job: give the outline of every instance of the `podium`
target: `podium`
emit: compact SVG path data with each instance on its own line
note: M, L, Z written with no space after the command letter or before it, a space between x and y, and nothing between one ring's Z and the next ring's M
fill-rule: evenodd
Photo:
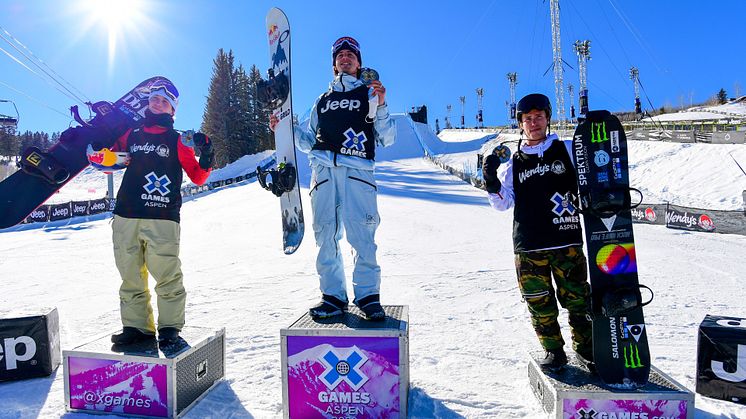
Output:
M698 333L697 358L696 392L703 395L714 398L746 405L746 319L738 317L718 316L707 314L700 325Z
M409 385L408 306L383 306L387 316L385 321L373 322L365 320L362 312L350 305L350 310L344 315L324 320L313 320L307 312L288 327L281 330L283 397L284 418L300 419L336 417L341 418L354 417L358 419L371 418L406 418Z
M57 309L42 309L37 312L25 311L4 311L0 313L0 381L18 380L51 375L60 363L59 317Z
M611 391L604 387L598 376L590 373L572 356L565 368L557 373L546 372L539 366L538 361L544 354L531 353L528 368L528 376L532 390L542 405L543 410L552 418L595 418L604 417L633 418L658 417L670 419L692 419L694 415L694 394L653 366L651 370L648 385L633 391Z
M225 329L218 330L186 326L181 332L183 344L159 349L156 339L125 346L113 345L110 340L112 332L73 349L63 351L65 403L68 411L91 413L105 413L134 416L175 418L181 416L212 389L225 374Z

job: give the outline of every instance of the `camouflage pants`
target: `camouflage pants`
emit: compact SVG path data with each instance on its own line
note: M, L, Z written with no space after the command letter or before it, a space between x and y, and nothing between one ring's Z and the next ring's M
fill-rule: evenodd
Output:
M587 316L590 310L590 286L587 279L587 270L586 259L581 246L540 251L517 253L515 259L519 287L531 315L531 322L543 348L551 350L563 347L564 341L560 332L557 301L569 311L569 323L572 331L573 349L583 348L590 349L592 330L591 323ZM552 285L552 275L557 288L556 293Z

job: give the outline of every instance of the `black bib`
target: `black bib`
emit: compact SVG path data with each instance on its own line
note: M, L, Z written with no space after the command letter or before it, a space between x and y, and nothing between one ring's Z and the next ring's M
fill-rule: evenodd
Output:
M127 147L126 151L130 153L131 160L126 170L118 193L114 213L123 217L146 219L166 219L179 222L180 217L179 213L182 201L180 191L183 175L181 164L178 157L178 133L172 129L161 134L148 134L141 129L137 129L131 132L127 140Z
M368 94L368 88L363 85L351 90L343 92L331 91L322 96L317 105L318 126L316 132L316 142L312 149L332 151L338 154L353 156L373 161L375 157L375 143L373 121L367 122L366 117L369 109Z
M537 250L582 243L582 238L579 213L569 198L571 194L577 194L577 183L575 171L566 149L561 140L554 140L540 159L539 154L516 153L513 157L513 182L515 198L513 231L514 251L519 252Z

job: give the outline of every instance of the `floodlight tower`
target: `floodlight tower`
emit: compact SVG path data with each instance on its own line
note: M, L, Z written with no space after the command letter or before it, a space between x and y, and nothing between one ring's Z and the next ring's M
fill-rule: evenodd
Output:
M452 128L450 120L450 114L452 109L452 105L448 104L447 107L447 113L445 123L445 127L446 129L450 129Z
M575 117L574 96L574 87L572 83L568 84L567 89L569 95L570 101L570 120L574 120L576 116Z
M509 118L512 121L510 125L515 125L516 113L516 93L517 75L516 71L511 73L507 73L507 78L509 82L510 88Z
M477 88L476 90L477 98L477 102L478 112L476 117L477 121L477 124L479 128L483 128L483 96L484 92L483 88Z
M578 40L573 44L578 57L579 77L579 99L580 115L586 115L589 109L588 102L587 75L587 62L590 58L590 41L588 40L582 41Z
M555 87L556 111L555 112L559 127L563 127L565 120L564 96L563 73L563 62L561 52L560 19L559 0L550 0L550 8L552 31L553 68L554 69Z
M633 81L635 97L635 113L639 115L642 114L640 97L639 90L640 92L639 75L639 71L635 66L631 67L629 72L631 81Z
M465 127L465 101L466 97L464 96L460 96L459 98L461 105L461 111L462 109L461 116L461 129L464 129Z

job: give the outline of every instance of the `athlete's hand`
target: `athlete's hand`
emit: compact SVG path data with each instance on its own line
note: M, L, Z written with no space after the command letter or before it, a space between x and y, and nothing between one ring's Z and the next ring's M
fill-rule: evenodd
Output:
M498 194L501 188L501 183L497 175L497 171L500 165L500 160L498 156L492 153L491 153L483 158L482 172L485 183L485 188L489 193Z
M269 127L274 133L277 123L278 125L279 121L275 115L273 113L270 117Z
M379 100L378 99L379 106L385 105L385 101L386 89L378 79L374 81L370 82L369 87L373 89L373 96L377 96Z

